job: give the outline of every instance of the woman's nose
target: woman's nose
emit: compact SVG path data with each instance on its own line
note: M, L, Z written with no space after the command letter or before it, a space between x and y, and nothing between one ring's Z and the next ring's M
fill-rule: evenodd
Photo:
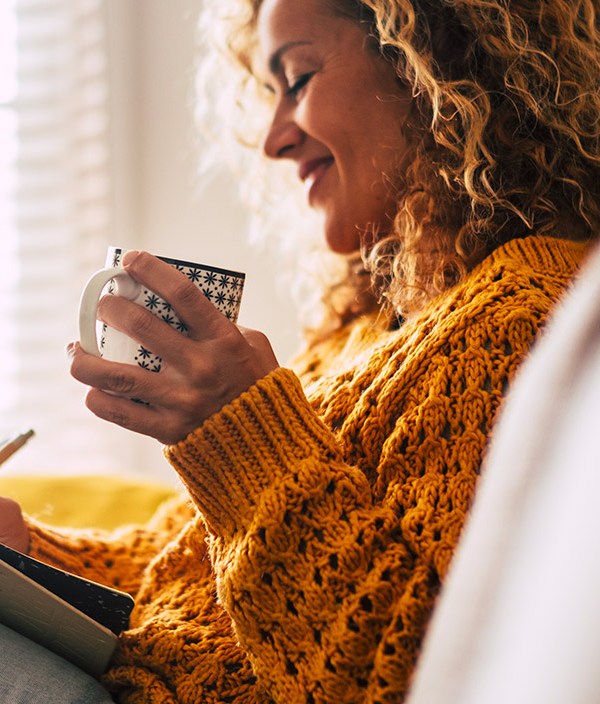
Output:
M301 144L303 137L303 132L296 123L289 115L284 115L276 113L263 142L263 153L271 159L292 158L295 148Z

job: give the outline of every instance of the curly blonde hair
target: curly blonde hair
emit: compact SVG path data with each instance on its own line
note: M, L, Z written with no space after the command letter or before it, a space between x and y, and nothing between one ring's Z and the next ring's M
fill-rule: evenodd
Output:
M363 254L365 267L349 266L342 288L347 293L336 304L340 320L356 308L356 291L364 287L364 270L368 268L379 297L400 317L418 311L428 300L448 288L503 242L531 234L580 239L597 239L600 216L600 0L325 0L337 13L366 24L385 56L395 65L399 78L413 89L416 118L412 124L413 159L409 169L401 178L394 229ZM252 60L255 49L255 27L262 0L233 0L238 12L229 14L228 50L246 74L239 85L241 96L252 81Z

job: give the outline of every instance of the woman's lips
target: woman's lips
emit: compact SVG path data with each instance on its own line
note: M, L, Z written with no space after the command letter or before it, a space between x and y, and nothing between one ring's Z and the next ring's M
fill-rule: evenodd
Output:
M309 202L312 204L315 188L323 175L328 169L334 161L333 157L328 156L322 158L311 160L300 165L298 174L300 179L304 182L305 188L308 194Z

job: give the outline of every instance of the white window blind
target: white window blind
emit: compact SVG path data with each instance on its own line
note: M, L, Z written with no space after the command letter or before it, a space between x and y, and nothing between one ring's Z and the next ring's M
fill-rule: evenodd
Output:
M18 277L16 242L16 233L13 224L12 196L15 188L14 164L16 159L16 117L14 103L16 91L16 49L17 45L15 4L14 0L6 0L0 7L0 210L0 225L2 253L0 257L0 327L2 344L0 350L0 367L2 371L2 392L0 396L0 411L4 418L16 399L15 374L17 369L15 340L16 328L12 321L13 315L12 296Z
M103 262L98 259L111 239L110 144L105 13L104 0L2 0L0 22L1 69L0 88L0 213L1 242L0 297L0 429L35 429L36 437L6 464L6 471L73 472L116 471L133 468L132 452L125 433L93 417L83 405L84 389L69 377L65 345L77 337L76 322L79 293L88 275Z

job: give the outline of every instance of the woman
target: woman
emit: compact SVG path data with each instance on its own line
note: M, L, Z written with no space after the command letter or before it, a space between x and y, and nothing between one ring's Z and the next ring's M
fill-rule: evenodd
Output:
M124 265L134 277L170 301L191 331L186 339L116 296L102 302L99 315L161 355L168 367L158 375L90 357L71 345L72 375L91 387L86 404L100 417L157 438L188 489L188 501L165 507L146 529L107 535L56 532L32 520L4 522L3 536L42 559L133 593L137 606L103 682L118 702L399 702L405 696L427 624L473 496L482 456L508 382L599 231L598 51L597 1L548 0L503 2L304 0L238 0L228 44L247 78L265 93L272 116L262 143L266 157L291 164L306 188L306 204L321 214L327 246L350 261L345 286L353 292L337 310L338 326L315 337L291 370L279 367L264 336L233 326L173 270L145 253L128 253ZM363 253L365 267L355 267L356 253Z

